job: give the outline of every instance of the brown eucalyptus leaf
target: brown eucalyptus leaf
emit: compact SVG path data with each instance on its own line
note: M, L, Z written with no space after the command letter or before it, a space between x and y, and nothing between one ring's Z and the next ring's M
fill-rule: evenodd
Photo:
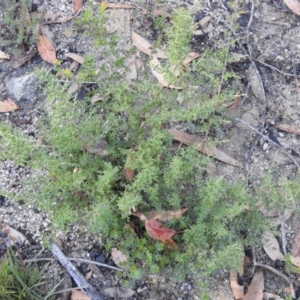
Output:
M20 232L13 228L7 225L4 225L2 231L6 233L8 237L8 241L7 244L8 246L12 246L16 244L23 245L24 243L26 244L30 244L26 237Z
M4 113L13 111L19 108L15 103L14 101L13 101L9 98L5 100L1 100L0 98L0 113Z
M160 8L159 9L155 9L153 12L153 15L156 16L165 16L171 19L172 17L172 15L165 10L167 9Z
M72 59L80 64L83 64L84 63L84 59L82 57L75 53L72 53L68 52L70 53L65 53L65 57L66 56Z
M10 56L2 51L0 49L0 59L10 59Z
M233 296L235 300L239 300L243 299L244 295L244 287L238 284L238 276L237 272L230 271L230 285L232 290Z
M145 213L147 215L149 215L149 219L155 219L163 222L164 221L173 220L171 219L177 218L175 219L182 217L182 215L189 209L187 208L182 208L184 209L176 210L169 210L163 211L159 213L155 211L150 211L149 214Z
M80 65L79 63L73 60L69 68L71 71L72 71Z
M177 89L183 89L180 87L176 87L172 85L171 85L165 80L161 65L157 58L154 55L150 61L150 67L153 74L161 85L165 87L167 87Z
M154 56L157 58L167 59L168 58L164 51L160 49L154 49L152 44L151 44L145 39L141 36L133 31L132 32L132 44L141 51L146 54L150 56Z
M55 49L52 44L50 39L47 37L43 35L38 34L38 41L37 45L38 51L42 58L47 62L51 64L54 64L56 61L56 54Z
M263 235L263 241L262 239L263 245L263 247L265 251L270 258L270 259L274 261L279 260L285 260L285 258L283 254L281 253L279 244L277 240L274 235L270 232L266 231Z
M251 285L249 286L247 294L243 297L243 300L263 300L264 281L264 278L263 271L259 269L254 275L254 276L251 282Z
M131 183L133 182L134 172L134 170L129 168L125 168L124 171L126 179Z
M294 237L292 244L292 245L291 249L290 254L295 257L300 257L300 231L298 230Z
M28 52L30 53L22 53L20 56L14 57L15 58L11 61L10 66L14 68L18 68L19 67L28 61L33 57L36 55L37 51L34 49L33 49Z
M93 272L92 271L91 269L90 271L85 274L85 279L88 280L91 278Z
M79 11L80 10L82 6L83 0L73 0L73 4L74 10L75 13Z
M137 82L138 77L138 73L137 70L141 64L141 60L139 56L139 53L136 53L131 56L125 59L124 66L127 68L125 77L127 82L131 85Z
M260 77L256 68L253 64L251 64L248 73L249 79L252 91L258 100L263 101L264 101L265 96L263 87L261 82Z
M214 158L224 162L231 165L240 167L243 165L242 164L214 146L201 146L204 144L204 140L200 139L196 139L198 138L194 135L192 135L173 129L169 129L168 132L172 135L174 139L186 145L192 145L196 143L196 149L201 152L207 155L214 157Z
M299 1L295 0L284 0L285 3L295 14L300 15L300 5Z
M300 135L300 128L296 126L287 124L276 124L275 127L283 131L291 133L298 135Z
M295 257L292 255L290 255L290 260L293 265L299 268L300 268L300 257Z
M69 299L74 300L93 300L88 296L83 292L84 291L79 290L72 290L71 298Z
M118 266L122 268L122 266L128 259L128 257L119 250L116 248L112 248L111 251L111 257L115 264Z
M117 299L122 298L127 298L132 297L135 293L135 291L129 288L117 287L110 287L112 288L107 288L101 289L101 292L104 296Z
M145 219L145 226L147 231L152 238L162 241L167 240L173 237L177 232L174 230L170 228L164 227L162 223L154 219L150 219L150 220Z
M195 52L190 52L186 58L184 59L183 64L186 65L190 63L192 61L198 58L199 58L200 54Z
M100 95L96 94L92 96L90 100L90 101L92 104L103 100L103 99Z

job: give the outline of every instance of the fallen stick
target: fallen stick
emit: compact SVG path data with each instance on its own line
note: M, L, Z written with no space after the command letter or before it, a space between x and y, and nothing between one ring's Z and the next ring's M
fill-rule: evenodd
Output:
M105 300L105 298L90 284L89 284L76 268L67 258L59 248L52 240L51 242L52 248L51 250L53 254L67 271L74 280L79 288L92 300Z

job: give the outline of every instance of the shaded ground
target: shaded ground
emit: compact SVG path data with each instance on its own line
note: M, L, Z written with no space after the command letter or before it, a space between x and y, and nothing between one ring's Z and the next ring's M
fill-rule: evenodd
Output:
M241 77L239 110L239 118L276 141L298 161L300 150L299 136L277 129L275 125L283 123L300 127L299 110L300 103L298 86L300 29L298 16L289 11L281 2L266 2L252 7L250 3L231 7L223 2L211 3L204 1L200 4L181 1L175 1L165 6L169 12L174 7L182 6L191 11L199 20L209 15L210 19L203 27L205 34L193 36L193 48L200 53L204 45L208 44L213 47L222 42L222 33L229 28L239 41L231 50L237 54L236 62L231 65ZM217 138L223 141L219 148L242 163L244 167L238 168L215 161L215 174L225 178L230 182L236 182L249 176L250 187L258 186L263 174L270 171L278 178L288 178L293 179L297 171L297 166L285 155L277 151L270 141L260 138L255 142L257 135L249 126L236 122L224 127L218 134ZM43 249L43 238L53 233L51 222L47 216L33 207L25 208L20 204L13 204L10 199L0 197L0 218L7 224L25 234L32 246L23 249L25 258L32 258ZM151 4L140 3L136 11L128 9L107 10L108 20L108 30L121 36L118 47L121 51L131 46L131 29L137 32L150 41L155 40L151 13L155 7ZM176 283L160 276L154 276L137 282L135 288L136 294L130 299L199 299L199 293L191 275L185 282ZM107 263L110 263L110 254L105 252L99 244L97 237L92 236L87 230L74 225L68 233L54 232L62 241L64 251L69 257L88 258L91 254ZM100 53L93 48L93 40L77 32L78 28L71 22L49 25L48 29L53 33L59 58L64 59L63 54L68 51L80 54L91 54L96 60L100 58ZM18 102L25 110L7 114L1 116L1 122L14 122L27 134L36 134L35 122L39 117L38 107L41 100L38 90L34 98L22 100ZM5 83L10 78L16 78L31 72L37 67L50 67L36 54L31 60L15 69L10 62L1 62L0 85L1 99L14 94ZM20 180L30 175L30 170L16 165L8 161L0 162L0 189L16 195L24 190ZM229 272L221 270L208 279L210 287L210 299L233 299L229 284ZM104 269L96 269L91 265L87 266L77 263L83 273L88 268L93 268L92 284L98 287L109 287L121 284L111 271ZM289 285L280 277L265 270L265 291L278 295L284 298L289 295ZM48 13L59 14L60 19L72 15L72 7L68 1L48 1L38 2L38 9ZM299 229L300 223L296 216L292 216L286 223L287 239L287 249L289 252L295 232ZM58 279L65 273L57 262L52 262L49 268L48 280ZM262 250L258 248L258 260L269 265L275 265ZM228 20L231 16L240 27L236 29ZM41 257L51 257L49 251L44 250ZM256 64L256 70L251 65L251 61ZM0 248L1 254L6 251ZM255 75L257 69L260 76ZM246 57L247 52L251 57Z

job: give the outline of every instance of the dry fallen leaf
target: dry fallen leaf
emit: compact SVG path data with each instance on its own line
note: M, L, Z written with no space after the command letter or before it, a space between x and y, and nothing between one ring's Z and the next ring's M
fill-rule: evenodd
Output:
M146 54L150 56L154 56L157 58L167 59L168 58L164 51L160 49L154 49L152 45L146 40L142 37L133 31L132 32L132 44L141 51ZM153 50L153 54L152 52Z
M20 245L19 246L24 244L29 244L29 242L25 236L22 233L7 225L2 225L3 227L2 231L6 233L8 238L7 246L12 246L16 244Z
M102 101L104 99L102 97L97 94L96 94L92 96L90 100L90 101L92 104L96 102Z
M259 75L257 70L253 64L251 64L248 72L249 80L251 87L252 91L258 100L263 101L264 101L265 97L264 90L262 84L261 85L260 75Z
M85 279L88 280L91 278L93 272L92 271L91 269L90 271L85 274Z
M177 89L183 89L180 87L176 87L172 85L171 85L165 80L164 76L165 75L161 72L162 68L159 61L158 60L154 55L150 61L150 67L153 74L161 85L165 87L167 87Z
M125 177L131 184L133 182L134 172L134 170L129 168L126 168L124 169Z
M270 259L274 261L279 260L284 260L285 258L283 254L281 253L278 241L277 240L274 235L270 232L265 232L263 235L263 247L265 251L270 258Z
M134 295L135 293L135 291L129 288L117 287L110 287L112 288L107 288L101 289L101 292L104 296L116 299L123 298L128 298Z
M185 209L175 210L171 210L163 211L160 213L155 212L157 211L150 211L149 213L145 213L145 215L149 215L149 219L155 219L161 221L166 221L171 220L175 218L179 218L189 209L187 208L183 208Z
M263 272L262 270L258 270L254 275L254 276L251 282L251 285L249 286L247 294L243 297L243 300L263 300L264 281L264 277Z
M27 53L24 52L19 55L20 56L14 57L14 59L10 62L10 66L14 68L18 68L19 67L28 61L33 57L36 55L37 51L33 48Z
M126 4L119 4L115 3L103 2L103 4L104 4L106 8L114 8L118 9L116 8L127 9L132 9L136 8L135 6Z
M238 276L237 272L230 271L230 285L232 290L233 296L235 300L239 300L243 299L244 295L244 287L238 284Z
M53 46L49 38L45 36L38 34L38 41L37 45L38 51L42 58L47 62L53 64L55 63L57 59L56 58L55 48Z
M242 164L214 146L203 146L201 145L205 142L202 140L197 138L196 136L181 132L174 129L169 129L168 132L172 135L174 139L186 145L193 145L196 141L196 149L201 152L207 155L214 157L214 158L224 162L231 165L240 167L243 165Z
M84 62L84 59L80 56L78 54L72 53L65 53L65 57L66 56L81 64L85 63Z
M112 248L111 251L111 257L114 263L118 266L122 268L123 263L125 263L128 259L128 257L116 248Z
M300 257L300 231L298 230L294 237L292 244L292 245L291 249L290 254L295 257Z
M19 108L15 103L15 102L10 99L9 97L7 100L0 100L0 113L10 112L15 110Z
M276 124L275 127L283 131L291 133L298 135L300 135L300 128L296 126L287 124Z
M173 16L164 9L162 8L158 9L156 9L153 11L153 15L156 16L165 16L171 19L172 17Z
M131 85L137 82L138 76L137 70L142 64L139 54L140 53L136 53L131 56L125 59L124 66L127 68L126 73L126 81Z
M83 291L79 290L72 290L71 298L69 299L74 300L91 300L91 298L86 295Z
M299 268L300 268L300 257L295 257L292 255L288 256L290 257L290 260L293 265Z
M174 230L170 228L164 227L162 223L154 219L147 220L145 217L145 225L146 229L150 236L154 238L155 239L162 241L167 240L174 236L177 232Z
M0 49L0 59L10 59L10 56L2 51Z
M80 10L82 6L83 0L73 0L73 4L74 10L75 13L79 11Z
M195 59L197 59L200 55L201 54L194 52L190 52L192 53L189 53L187 57L184 59L183 64L186 65L188 64Z
M285 3L295 14L300 15L300 5L299 1L295 0L284 0Z

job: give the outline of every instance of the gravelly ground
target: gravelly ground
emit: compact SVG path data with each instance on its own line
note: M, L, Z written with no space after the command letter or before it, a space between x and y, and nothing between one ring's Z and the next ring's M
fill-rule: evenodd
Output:
M299 73L299 44L300 36L299 17L292 13L280 2L263 2L255 6L251 16L251 3L240 4L233 10L224 2L176 2L162 3L169 9L176 6L184 6L196 15L211 15L211 21L202 28L207 32L206 37L194 37L193 46L199 52L207 41L213 45L222 41L222 33L228 26L227 17L234 14L240 29L235 33L240 39L240 45L236 45L235 53L244 54L240 46L245 44L254 59L260 59L256 63L258 71L260 72L266 95L265 102L259 95L259 86L254 81L248 59L237 61L233 66L241 77L241 94L246 93L241 111L240 118L257 129L266 118L300 127L299 108L300 103L298 82L295 78ZM107 263L110 259L108 253L102 252L97 237L91 235L87 229L74 225L67 234L57 231L47 216L32 205L26 208L23 204L13 204L12 199L26 189L22 184L22 179L31 176L31 171L25 167L18 166L9 161L2 161L0 165L0 190L11 193L11 199L0 196L0 218L3 222L25 234L32 246L23 248L25 258L32 258L43 249L45 238L53 234L61 239L64 250L70 257L89 258L91 253L96 253L97 257L102 255ZM297 168L284 157L277 163L273 161L275 148L268 142L262 139L249 155L249 150L256 136L252 130L240 123L231 124L220 134L227 141L219 145L221 149L242 163L243 167L239 169L219 162L215 162L215 174L235 183L249 174L253 187L258 185L263 174L272 169L278 178L294 178ZM135 287L136 295L130 299L200 299L192 274L185 282L176 283L158 275L138 281ZM120 50L130 47L131 29L135 30L151 41L154 37L151 23L142 11L150 5L142 2L140 12L136 15L130 10L108 10L108 30L121 36L119 43ZM49 25L49 29L54 35L57 51L60 56L71 48L81 53L89 53L97 60L99 54L93 47L93 42L90 38L78 34L72 22L55 25ZM39 117L38 106L42 98L23 100L19 103L28 109L24 111L1 115L1 122L14 122L27 134L38 135L35 124ZM5 98L8 93L5 83L7 79L17 77L32 72L35 67L48 66L36 55L31 61L16 69L12 68L9 62L1 62L0 85L1 95ZM222 300L233 299L229 284L229 275L227 271L221 270L208 279L211 299ZM72 15L72 5L67 0L57 1L39 1L39 10L49 13L58 14L60 19ZM270 125L273 134L285 149L296 156L300 151L299 136L284 132ZM280 277L266 271L265 290L283 298L289 294L289 285ZM92 284L100 288L119 285L119 279L106 269L96 269L93 265L88 266L93 269ZM300 225L299 218L294 215L286 222L288 250L291 246L292 240ZM50 266L47 280L58 279L63 275L64 271L57 262L53 261ZM259 247L257 252L259 261L271 265L275 265ZM51 256L49 250L44 250L41 255L46 258ZM251 83L248 93L245 92L248 81ZM254 17L248 29L248 22L251 17ZM240 15L236 17L236 11L241 11ZM30 119L29 124L21 121ZM0 254L6 251L0 247ZM264 110L267 102L268 109Z

